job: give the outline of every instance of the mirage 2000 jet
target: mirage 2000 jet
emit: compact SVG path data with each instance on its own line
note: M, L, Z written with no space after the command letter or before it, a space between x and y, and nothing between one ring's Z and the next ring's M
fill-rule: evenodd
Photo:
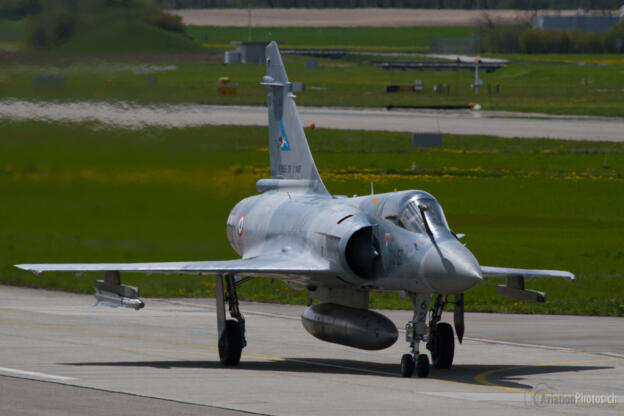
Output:
M410 351L401 358L401 375L411 377L415 369L418 377L427 377L430 365L428 356L421 353L420 344L424 343L436 368L451 368L454 354L454 332L451 324L440 322L443 309L448 302L454 304L454 328L460 344L464 333L464 293L487 277L506 277L506 285L498 285L498 294L526 301L545 301L545 294L524 288L525 277L558 277L573 280L574 276L566 271L516 269L482 266L449 227L439 202L428 192L412 190L356 197L332 196L323 184L313 160L297 111L294 97L276 42L271 42L266 49L266 74L262 82L268 91L270 178L257 180L258 194L240 201L232 210L227 221L228 241L241 258L237 260L145 263L64 264L21 264L16 267L38 273L49 271L88 272L104 272L104 279L96 282L96 299L105 305L143 308L138 289L121 283L120 272L216 275L218 343L220 362L229 367L239 363L242 349L246 346L244 318L239 309L237 288L252 278L274 278L283 280L292 288L308 291L311 305L302 313L302 324L308 332L321 340L367 350L378 350L392 346L399 336L395 324L385 316L368 309L370 291L394 291L408 294L413 304L413 319L406 324L406 336ZM433 309L429 303L433 294L435 299ZM225 317L227 301L230 318Z

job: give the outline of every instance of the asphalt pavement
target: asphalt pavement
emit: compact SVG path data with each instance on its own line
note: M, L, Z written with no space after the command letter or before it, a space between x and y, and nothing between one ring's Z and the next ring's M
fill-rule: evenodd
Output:
M298 107L304 128L313 124L319 128L358 130L377 130L413 133L438 133L469 135L485 135L509 138L543 138L619 142L624 140L624 118L569 116L464 110L388 110L380 108L342 108ZM136 128L147 126L162 126L179 127L208 125L247 125L268 126L267 108L263 106L168 105L140 106L129 103L87 102L33 102L17 100L0 100L0 119L24 120L79 121L93 120L108 124Z
M621 414L624 403L624 319L613 317L518 315L467 313L464 344L457 344L454 365L450 370L432 369L429 379L399 377L399 359L409 348L402 335L393 347L375 353L318 341L303 329L300 322L301 306L241 302L241 308L246 317L248 345L237 368L225 368L218 362L216 317L214 299L146 299L146 308L140 311L93 307L93 296L0 286L0 414L15 415L205 414L228 415L251 414L290 415L402 415L446 413L468 415L516 415L538 410L541 414ZM410 319L411 311L382 311L401 328Z

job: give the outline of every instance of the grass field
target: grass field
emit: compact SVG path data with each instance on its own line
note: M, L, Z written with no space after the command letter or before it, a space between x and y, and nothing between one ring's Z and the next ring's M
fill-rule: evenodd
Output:
M6 57L0 69L0 98L18 98L32 100L125 100L144 104L159 103L188 103L261 105L265 103L265 89L258 84L265 72L262 65L224 65L219 54L224 50L233 48L230 41L247 39L247 28L188 26L189 37L125 18L118 18L105 25L81 21L74 37L67 43L48 51L28 54L19 60ZM417 71L383 70L368 63L385 58L370 56L350 56L339 60L318 59L319 68L307 68L308 57L285 56L285 60L290 79L305 82L306 90L298 95L298 104L312 106L357 106L376 107L390 105L434 106L447 105L464 105L477 101L484 109L561 114L624 116L624 59L621 54L587 55L505 55L516 63L493 73L480 73L484 84L478 96L469 86L475 81L473 71ZM451 38L472 36L473 27L424 27L280 28L252 28L252 40L277 40L282 47L344 48L356 50L403 51L427 51L430 37ZM385 86L391 84L413 84L415 80L423 81L424 88L422 93L385 93ZM237 97L218 97L217 79L228 76L238 87ZM218 62L176 62L175 53L194 53L215 52L210 58ZM0 21L0 33L26 30L22 22ZM158 54L161 62L151 65L141 61L141 54ZM441 93L434 93L433 85L443 85ZM580 61L593 65L572 65ZM408 58L390 56L391 60Z
M285 61L290 80L306 82L306 91L297 94L299 105L318 106L339 106L434 105L480 103L484 109L567 114L624 116L624 62L617 56L609 66L585 66L561 64L539 64L529 62L511 65L495 72L481 75L484 84L478 97L470 87L475 78L472 71L413 71L387 70L347 60L319 60L319 69L307 68L307 58L287 56ZM259 82L264 74L263 65L227 65L220 62L165 62L154 64L100 61L81 62L62 60L55 63L52 58L44 63L7 63L0 68L0 98L21 98L31 100L125 100L144 104L167 103L244 104L259 105L266 103L266 92ZM424 81L423 93L385 93L385 86L389 84L412 84L417 79ZM237 97L219 97L217 93L217 79L228 76L238 88ZM432 90L435 83L448 86L438 95ZM608 60L610 56L598 56Z
M523 62L546 63L552 64L555 63L562 63L577 64L581 66L584 66L588 64L613 64L620 65L624 63L624 54L604 54L566 53L556 54L492 54L487 56L504 59L516 62Z
M194 53L206 51L204 47L198 42L193 41L190 36L165 30L138 20L131 14L127 16L123 13L110 12L104 15L85 15L77 22L73 35L67 42L36 52L42 55L43 60L58 58L57 54L63 57L82 55L86 56L137 53ZM15 21L0 19L0 51L3 45L11 50L20 49L28 52L29 48L25 39L30 29L26 21Z
M265 128L249 127L210 127L175 129L156 128L128 130L87 123L2 122L0 146L0 283L91 292L97 274L76 277L62 272L36 276L11 267L16 263L40 262L167 261L235 258L226 240L225 221L230 210L239 199L254 193L255 180L269 175ZM483 265L568 269L579 277L575 284L554 280L531 281L527 286L548 292L549 300L544 304L526 304L496 296L493 281L467 292L468 310L616 315L624 315L624 144L444 136L444 148L414 149L407 133L314 130L307 134L324 182L333 194L368 194L372 180L378 193L400 189L425 189L438 197L454 231L467 234L465 241ZM145 296L209 296L214 294L213 278L128 275L123 280L141 287ZM241 288L242 298L264 301L305 303L307 293L293 291L278 281L255 279ZM374 307L407 308L410 304L395 294L376 294L371 302ZM418 165L416 172L411 170L412 161Z
M337 48L353 50L428 52L430 38L462 38L474 36L475 28L459 26L449 27L429 27L425 26L413 27L324 27L320 28L254 27L250 32L245 27L187 26L187 37L139 22L135 22L121 16L111 16L104 25L87 16L84 21L79 24L76 35L67 43L53 49L60 53L85 53L89 54L138 52L145 53L179 53L205 51L224 51L232 48L232 41L247 41L251 33L251 41L264 41L277 40L283 47L308 48ZM0 40L5 33L24 35L27 31L26 22L0 19Z
M26 31L26 25L21 21L15 21L4 19L0 19L0 52L11 52L19 50L22 45L22 40Z
M17 21L4 19L0 19L0 34L12 33L23 34L26 30L26 24L22 21Z
M348 28L340 27L296 27L270 27L252 28L250 33L246 27L187 26L187 33L208 48L217 50L222 47L231 48L231 41L247 41L251 32L251 41L268 41L275 40L284 47L307 48L336 48L354 50L402 51L425 52L429 51L429 41L430 37L443 38L456 38L471 37L475 31L475 27L352 27Z
M183 34L167 31L146 23L112 18L105 24L96 24L86 27L88 23L82 23L76 35L66 43L54 49L54 52L62 54L85 54L90 55L109 54L146 53L198 53L204 50L198 43L193 41Z

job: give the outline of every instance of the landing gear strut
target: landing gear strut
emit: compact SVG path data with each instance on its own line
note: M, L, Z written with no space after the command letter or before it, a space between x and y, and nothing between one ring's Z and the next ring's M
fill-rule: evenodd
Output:
M232 275L225 275L225 291L223 282L224 276L217 276L216 281L217 319L219 338L218 345L220 362L226 366L234 366L238 364L240 360L242 349L246 346L245 331L245 322L244 318L240 312L238 299L236 291L237 283ZM229 313L232 319L226 319L225 306L227 300Z
M411 298L414 310L413 320L406 324L406 339L410 343L411 353L403 355L401 361L401 376L406 377L411 377L415 369L419 377L427 377L429 373L429 359L427 355L419 353L419 345L421 341L426 342L426 348L431 351L432 362L435 368L447 369L452 366L454 355L454 334L451 325L445 322L440 322L443 309L447 302L447 296L437 295L428 328L426 324L427 313L429 312L430 295L412 293ZM456 308L461 308L461 314L458 310L455 314L456 327L461 327L463 337L463 295L456 295Z
M429 308L430 295L412 293L411 298L414 310L413 320L406 324L406 339L410 344L411 353L403 355L401 362L401 375L404 377L411 377L415 369L417 373L418 377L427 377L429 373L429 360L427 354L420 354L419 349L419 345L421 341L426 341L427 336L426 331L426 319Z

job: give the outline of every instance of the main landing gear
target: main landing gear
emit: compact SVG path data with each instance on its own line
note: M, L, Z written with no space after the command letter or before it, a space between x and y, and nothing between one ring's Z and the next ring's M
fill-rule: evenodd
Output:
M244 318L240 312L238 299L236 291L237 286L247 280L235 281L234 276L227 275L225 276L217 276L216 280L217 320L217 324L219 336L218 344L219 356L221 363L226 366L236 366L240 361L242 349L246 346L245 331L245 322ZM226 319L225 306L225 300L228 304L229 313L232 319ZM225 291L224 288L224 278L225 280Z
M454 354L454 334L451 325L445 322L440 322L443 309L446 303L446 298L439 294L436 299L429 326L429 340L425 346L430 350L434 367L442 369L449 369L452 365Z
M440 321L443 309L447 302L445 296L438 295L436 299L427 331L426 320L430 302L430 295L424 294L411 294L414 311L413 319L406 326L406 340L410 343L411 353L403 355L401 361L401 376L406 377L411 377L415 370L418 377L428 377L430 365L428 355L419 353L419 345L421 341L426 342L426 348L430 350L434 368L447 369L452 366L454 354L454 334L451 325Z

